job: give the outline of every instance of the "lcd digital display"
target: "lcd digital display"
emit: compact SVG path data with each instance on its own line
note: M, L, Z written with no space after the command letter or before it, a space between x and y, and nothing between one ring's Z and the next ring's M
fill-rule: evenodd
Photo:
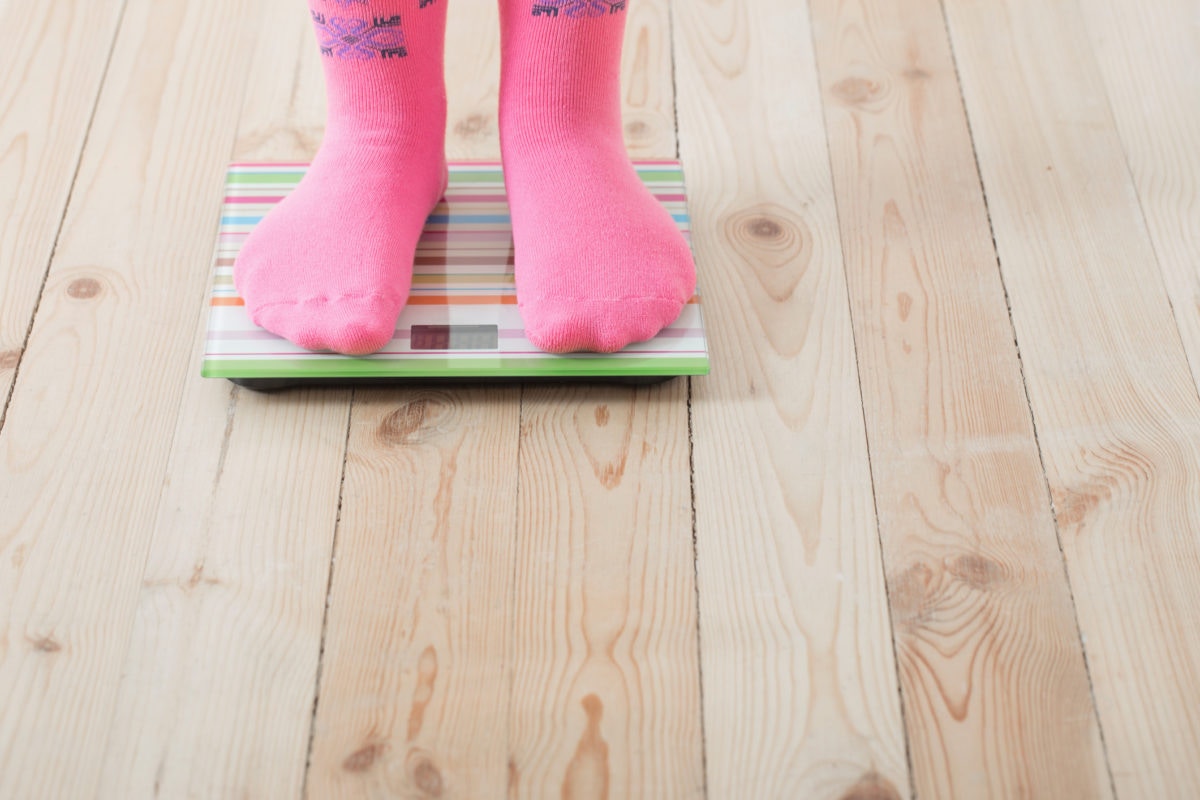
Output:
M412 325L411 330L411 350L416 351L481 350L495 350L499 348L499 331L497 325Z

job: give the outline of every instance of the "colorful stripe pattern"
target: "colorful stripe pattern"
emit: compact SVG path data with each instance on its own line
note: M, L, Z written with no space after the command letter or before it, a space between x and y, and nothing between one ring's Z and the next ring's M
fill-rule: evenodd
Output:
M616 354L575 354L559 356L542 353L525 339L513 282L514 254L502 173L498 162L466 162L450 164L450 185L444 201L432 213L417 249L412 291L392 341L382 351L363 358L306 351L253 325L234 286L232 272L236 255L254 225L299 182L307 166L302 164L237 164L230 167L216 253L208 333L202 373L205 377L293 379L592 377L706 375L709 366L698 298L694 298L677 321L653 340L631 346ZM638 173L688 235L688 218L682 171L677 161L638 161ZM420 334L414 350L412 330L460 330L495 327L495 337L460 337L453 350L428 350L430 337ZM472 350L461 346L494 342L497 346Z

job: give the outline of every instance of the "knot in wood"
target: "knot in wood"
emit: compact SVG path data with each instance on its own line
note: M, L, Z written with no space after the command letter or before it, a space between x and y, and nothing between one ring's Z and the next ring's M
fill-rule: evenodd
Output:
M386 743L380 742L372 742L364 746L348 756L342 763L343 770L350 772L364 772L371 768L376 761L387 749Z
M100 282L93 278L86 277L76 279L69 284L67 288L67 294L71 297L77 299L90 299L100 295L102 288Z
M762 239L776 239L783 235L784 231L782 226L776 221L767 217L759 217L748 222L747 228L751 236Z
M1004 581L1007 574L1006 570L1002 564L992 559L973 553L969 553L958 556L951 560L947 568L950 573L963 583L975 589L984 590Z
M645 121L640 119L635 119L628 122L625 126L625 137L627 141L634 142L643 141L652 137L653 131L652 126Z
M491 119L489 115L480 113L474 113L460 120L455 126L455 131L458 136L469 139L474 138L479 138L485 135L489 129Z
M777 265L798 255L804 247L803 224L797 219L788 219L788 212L780 207L762 205L746 209L734 215L732 232L736 240L759 253L769 253L772 264Z
M442 774L429 758L421 758L413 768L413 782L419 790L432 798L441 798L443 787Z
M880 83L863 77L853 76L839 81L830 88L834 97L845 104L859 106L867 104L877 99L882 93L882 87Z
M424 399L408 403L387 415L380 424L378 430L378 437L386 443L395 445L408 443L425 422L428 405Z
M49 635L34 638L32 636L29 640L32 647L35 651L48 654L56 653L62 650L61 644L51 636Z
M418 444L424 442L452 426L454 402L448 397L438 393L429 392L419 395L390 413L381 420L376 432L376 437L383 445L398 446Z
M888 593L895 623L907 627L920 626L929 620L932 614L937 581L937 576L932 568L926 563L916 562L903 571L888 578Z
M874 771L867 773L841 796L841 800L900 800L901 795L893 784L885 778Z

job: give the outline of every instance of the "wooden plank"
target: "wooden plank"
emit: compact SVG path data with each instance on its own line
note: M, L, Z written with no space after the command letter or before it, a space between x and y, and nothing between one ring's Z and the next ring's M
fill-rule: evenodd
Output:
M0 3L0 121L0 398L0 403L6 403L54 247L125 0L72 0L58 3ZM3 420L4 406L0 404L0 424Z
M0 440L0 608L5 609L0 658L0 696L11 699L0 722L0 796L67 797L95 793L137 606L184 384L197 365L189 357L208 270L224 168L254 38L257 4L228 0L166 4L131 0L125 15L21 373Z
M350 391L319 390L264 396L199 376L207 329L207 313L200 313L165 480L104 765L100 795L113 798L207 796L297 797L303 784L350 403ZM254 60L243 78L250 84L243 100L235 157L244 160L299 160L309 157L311 115L322 114L323 96L309 19L289 0L273 0L240 24L255 25ZM206 215L212 221L220 202L215 197Z
M1112 0L1089 0L1081 16L1089 33L1138 194L1141 209L1159 263L1195 381L1200 388L1200 202L1200 106L1200 7L1195 0L1164 0L1142 7Z
M686 381L676 380L655 388L538 386L525 388L521 424L519 544L515 574L511 737L513 794L523 797L689 797L703 794L702 739L691 515ZM641 0L630 4L623 63L624 115L627 148L636 157L674 157L675 147L668 2Z
M683 797L703 794L702 752L693 557L690 521L686 383L677 381L651 388L596 387L527 391L523 411L519 548L513 616L515 629L512 727L513 775L521 797Z
M198 412L176 438L140 596L103 767L99 796L115 798L201 796L298 797L304 776L347 419L348 399L315 391L264 397L218 385L208 388L189 387L182 410Z
M364 796L481 797L501 795L508 780L509 613L516 525L519 387L356 391L307 793L314 797ZM500 158L495 122L499 47L496 5L477 8L451 4L447 59L450 94L448 153L451 158Z
M999 5L948 0L946 9L1060 534L1074 592L1116 794L1135 797L1189 797L1200 784L1200 728L1194 710L1200 706L1200 640L1180 629L1200 604L1200 403L1131 179L1097 65L1076 3L1017 0Z
M713 362L712 375L694 381L695 495L708 787L713 797L898 797L910 794L900 706L836 214L807 12L803 6L781 0L746 2L727 1L698 4L675 16L678 108Z
M853 316L872 468L917 795L928 797L1106 797L1109 785L1073 604L1058 544L957 80L939 3L934 0L812 0L817 50Z
M517 491L515 471L519 404L516 388L356 393L308 789L313 797L370 796L435 796L478 797L501 794L509 776L507 723L509 679L508 642Z

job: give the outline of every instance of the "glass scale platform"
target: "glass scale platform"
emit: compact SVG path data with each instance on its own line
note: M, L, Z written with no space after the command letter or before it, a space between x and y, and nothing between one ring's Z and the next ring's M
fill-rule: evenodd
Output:
M216 250L202 375L261 389L326 383L552 379L649 382L677 376L708 374L709 363L698 295L692 298L677 321L650 341L635 344L617 353L552 355L538 350L525 337L514 291L514 250L501 166L492 162L455 162L450 165L450 184L443 201L431 214L417 249L411 295L391 341L380 351L363 358L307 351L253 325L233 284L233 265L238 252L254 225L301 181L307 164L233 164L229 169ZM690 232L683 173L678 161L637 161L638 175L674 217L685 237Z

